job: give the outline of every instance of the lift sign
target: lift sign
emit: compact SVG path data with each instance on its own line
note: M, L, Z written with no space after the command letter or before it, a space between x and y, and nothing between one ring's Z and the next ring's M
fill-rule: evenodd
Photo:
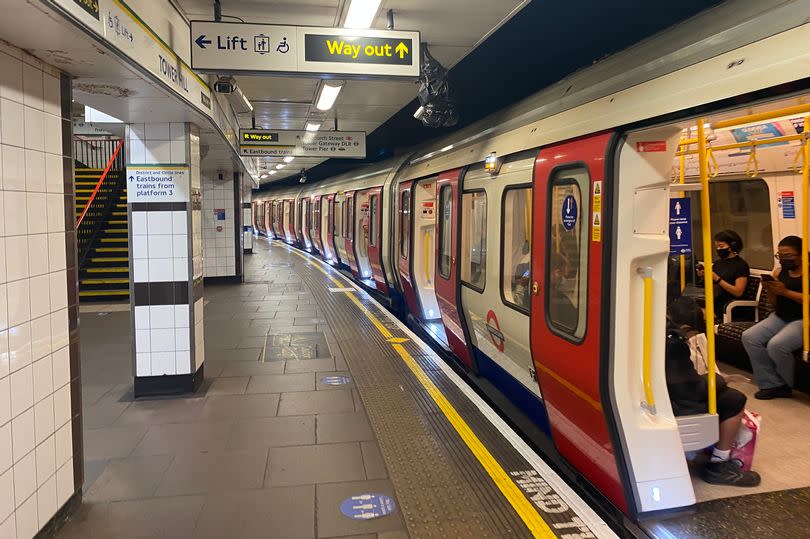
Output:
M692 253L691 218L691 200L688 198L670 198L670 205L669 226L670 248L670 255L686 255Z

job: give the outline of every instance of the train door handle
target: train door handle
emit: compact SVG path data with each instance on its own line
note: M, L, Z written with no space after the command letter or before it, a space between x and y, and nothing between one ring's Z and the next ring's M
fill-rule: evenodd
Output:
M532 285L532 294L536 296L539 295L540 287L540 285L538 281L534 281Z

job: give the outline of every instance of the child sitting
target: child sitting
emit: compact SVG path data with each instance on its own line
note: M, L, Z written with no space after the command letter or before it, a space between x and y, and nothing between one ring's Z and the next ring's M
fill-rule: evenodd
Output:
M666 350L666 380L673 412L677 416L693 415L708 413L708 383L705 375L699 375L691 357L688 335L695 332L701 333L704 323L701 316L695 314L701 312L700 308L692 298L680 297L668 308L668 320ZM741 425L747 398L739 391L727 386L724 379L718 374L716 378L717 412L720 420L719 439L713 450L711 458L701 471L701 478L708 483L747 487L757 486L761 479L757 472L740 470L737 465L730 460L730 452Z

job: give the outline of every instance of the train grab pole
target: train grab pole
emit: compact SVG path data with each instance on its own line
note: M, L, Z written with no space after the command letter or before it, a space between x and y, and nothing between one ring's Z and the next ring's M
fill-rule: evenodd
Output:
M711 228L707 140L705 130L706 118L699 118L697 126L700 182L701 182L701 205L702 239L704 270L706 332L707 344L708 413L713 415L717 414L716 397L715 339L715 322L712 255L713 255Z
M680 289L682 293L686 286L685 255L681 254L679 257L680 283ZM686 157L685 154L681 154L679 158L680 164L679 181L680 185L685 183L685 161ZM680 198L684 198L686 193L682 191L678 194Z
M808 252L808 234L809 230L808 221L808 184L810 180L810 146L808 143L807 130L810 125L810 116L804 116L804 139L802 145L803 162L802 167L802 284L802 316L803 350L802 357L805 362L808 362L808 352L810 349L810 326L808 326L808 320L810 317L810 303L808 303L808 296L810 292L808 269L810 265L808 259L810 255Z

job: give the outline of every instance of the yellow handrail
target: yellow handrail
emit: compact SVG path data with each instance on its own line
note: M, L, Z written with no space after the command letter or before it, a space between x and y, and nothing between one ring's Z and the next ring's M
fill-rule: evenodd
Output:
M680 287L682 293L686 286L686 280L685 255L681 254L679 257L680 267ZM685 184L685 155L681 155L679 159L680 163L679 184ZM682 191L678 194L680 198L684 198L686 193ZM683 140L681 143L683 144Z
M425 246L425 275L426 283L429 284L430 282L430 266L429 262L430 256L429 258L430 250L430 236L429 231L425 231L425 241L424 239Z
M808 276L808 264L810 256L808 253L808 235L810 231L808 224L808 194L809 190L808 185L810 181L810 146L807 139L807 130L810 125L810 116L805 116L804 121L804 133L805 139L803 143L802 186L802 284L803 349L802 359L808 363L808 352L810 348L810 327L807 322L810 318L810 305L809 301L810 291L810 276Z
M712 244L711 225L707 143L704 125L707 120L700 118L697 124L700 181L702 185L701 194L701 211L704 270L705 304L707 347L708 413L712 415L716 414L716 380L715 357L715 338L714 327L715 323L712 257L713 253Z
M737 149L749 147L753 147L771 144L794 141L803 139L803 135L800 134L796 135L788 135L766 139L761 139L735 143L713 146L712 147L713 152L733 149ZM681 150L675 153L677 155L694 155L698 153L698 150Z
M744 124L757 122L765 120L772 120L781 117L810 113L810 104L803 104L765 112L748 115L717 122L711 125L715 129L726 128Z
M654 395L652 387L651 364L652 320L652 299L653 289L652 268L648 267L642 267L637 270L643 281L643 326L642 359L642 375L645 400L641 406L654 415L656 414L656 408Z

